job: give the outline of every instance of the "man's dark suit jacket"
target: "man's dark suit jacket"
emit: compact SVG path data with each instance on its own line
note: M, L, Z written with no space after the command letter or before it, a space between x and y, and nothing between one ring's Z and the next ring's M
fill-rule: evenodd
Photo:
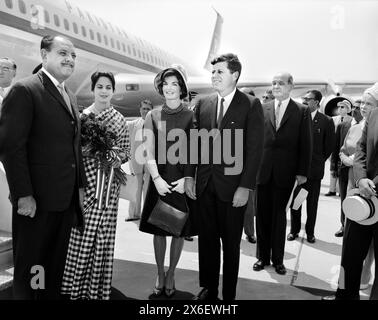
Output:
M330 168L332 172L333 171L339 172L340 169L345 166L341 161L339 156L340 150L343 145L346 136L351 126L352 118L347 121L342 122L337 125L336 130L335 146L331 157L331 164Z
M263 105L265 120L265 140L263 158L261 168L257 180L258 184L267 184L272 176L276 185L281 188L292 188L296 175L301 175L309 178L312 150L312 142L311 115L309 109L305 106L290 99L285 112L282 118L278 131L276 131L275 124L275 106L273 101Z
M361 139L359 140L354 158L353 169L354 177L356 182L363 178L367 178L373 180L376 185L378 185L378 118L378 109L373 109L370 113L365 123L363 130Z
M325 162L331 154L334 149L335 141L335 131L333 119L323 114L318 111L312 121L313 143L313 149L311 165L310 174L309 178L312 179L321 180L324 175L324 168Z
M206 153L209 152L210 163L200 163L197 168L196 194L198 198L204 190L211 175L219 198L223 201L232 201L235 192L238 187L242 187L250 189L255 189L256 185L256 177L261 161L262 150L264 141L264 128L263 111L259 99L245 94L241 92L237 89L229 107L223 118L220 129L222 132L216 139L222 138L226 129L230 130L231 136L231 150L235 150L235 130L240 129L243 133L242 147L243 153L243 165L240 173L233 175L225 175L225 168L234 166L225 164L223 157L220 164L212 164L213 152L212 147L203 151ZM195 106L194 129L205 129L209 131L216 127L217 110L218 94L213 94L211 96L199 99ZM188 166L189 170L185 175L194 177L195 173L195 166ZM200 150L198 155L202 156Z
M2 116L0 120L0 158L4 165L10 190L12 202L16 205L19 198L32 195L36 199L37 207L50 212L57 212L67 210L72 202L73 193L79 187L84 187L86 183L85 172L82 159L80 140L80 120L75 97L68 91L74 115L71 114L58 90L47 75L40 71L38 73L15 84L8 94L3 103Z

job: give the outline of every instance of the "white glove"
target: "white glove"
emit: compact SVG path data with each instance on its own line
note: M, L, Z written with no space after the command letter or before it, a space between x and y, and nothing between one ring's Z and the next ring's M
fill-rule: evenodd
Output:
M185 178L181 178L181 179L175 181L170 184L175 185L177 185L171 190L174 191L175 191L181 194L183 194L185 191L184 185L185 181Z
M172 193L171 189L170 191L171 186L162 178L160 176L154 180L154 183L157 190L159 194L159 195L164 196L167 194L165 193Z

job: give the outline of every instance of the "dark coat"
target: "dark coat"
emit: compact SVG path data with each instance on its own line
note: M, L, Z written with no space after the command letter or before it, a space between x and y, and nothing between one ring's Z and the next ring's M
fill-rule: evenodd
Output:
M199 150L199 159L208 152L209 154L209 161L200 161L197 167L197 180L196 178L197 198L203 192L211 175L214 182L217 194L224 201L232 201L235 192L238 187L242 187L252 189L256 189L256 177L260 166L264 139L264 123L262 106L259 99L236 90L235 94L223 118L220 128L220 133L214 140L215 145L223 146L222 152L215 154L213 152L212 144L202 152ZM195 106L194 129L206 129L206 131L210 131L216 127L216 122L218 95L213 93L213 95L199 99ZM234 169L235 163L227 164L228 160L224 157L231 150L233 155L236 149L241 152L239 157L234 161L237 163ZM188 166L189 170L185 175L194 177L196 166ZM224 146L229 149L225 152ZM224 143L224 138L229 140ZM227 137L227 133L231 134ZM231 168L231 172L227 173Z
M15 84L12 88L3 102L2 116L0 120L0 158L4 165L10 190L11 198L14 206L20 197L32 196L36 199L37 207L49 211L65 211L70 205L74 191L78 192L78 187L84 187L86 183L85 172L83 164L80 142L80 123L76 100L72 93L67 90L74 111L74 115L68 110L63 98L55 86L45 73L40 72Z
M308 176L312 179L317 179L321 180L324 175L324 166L325 162L331 154L334 148L335 142L335 130L333 120L329 117L319 112L317 112L312 122L313 144L313 150L311 163L310 176Z
M309 177L312 154L312 132L311 115L309 109L305 106L290 99L285 112L280 123L280 128L276 132L275 123L275 111L274 100L268 103L263 105L265 121L265 138L263 158L261 167L257 181L258 184L267 184L272 176L277 185L282 188L290 188L293 186L296 174Z

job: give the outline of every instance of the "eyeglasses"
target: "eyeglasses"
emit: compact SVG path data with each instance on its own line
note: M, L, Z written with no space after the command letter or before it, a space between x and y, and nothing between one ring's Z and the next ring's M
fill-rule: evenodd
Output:
M306 101L315 100L315 98L303 97L302 96L302 100Z
M360 106L356 106L351 108L354 110L360 110Z

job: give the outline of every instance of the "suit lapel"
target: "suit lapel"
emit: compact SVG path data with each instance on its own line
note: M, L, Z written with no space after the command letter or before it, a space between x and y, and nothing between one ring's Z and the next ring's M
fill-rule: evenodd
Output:
M43 85L50 94L55 98L71 117L74 117L71 113L66 105L62 96L59 92L58 90L47 75L42 71L40 71L39 75ZM69 93L70 100L72 106L72 97Z
M232 100L224 116L221 124L220 129L221 130L225 127L230 120L230 117L232 113L237 112L237 108L240 101L240 91L238 90L237 89Z
M274 100L270 102L266 105L268 115L271 123L274 129L276 130L275 119L275 109Z
M290 99L284 114L280 123L278 131L283 126L290 116L295 109L295 107L294 102Z
M217 117L217 108L218 98L217 94L210 96L209 102L206 114L206 118L207 116L209 120L210 118L210 128L215 128L217 127L216 123Z

